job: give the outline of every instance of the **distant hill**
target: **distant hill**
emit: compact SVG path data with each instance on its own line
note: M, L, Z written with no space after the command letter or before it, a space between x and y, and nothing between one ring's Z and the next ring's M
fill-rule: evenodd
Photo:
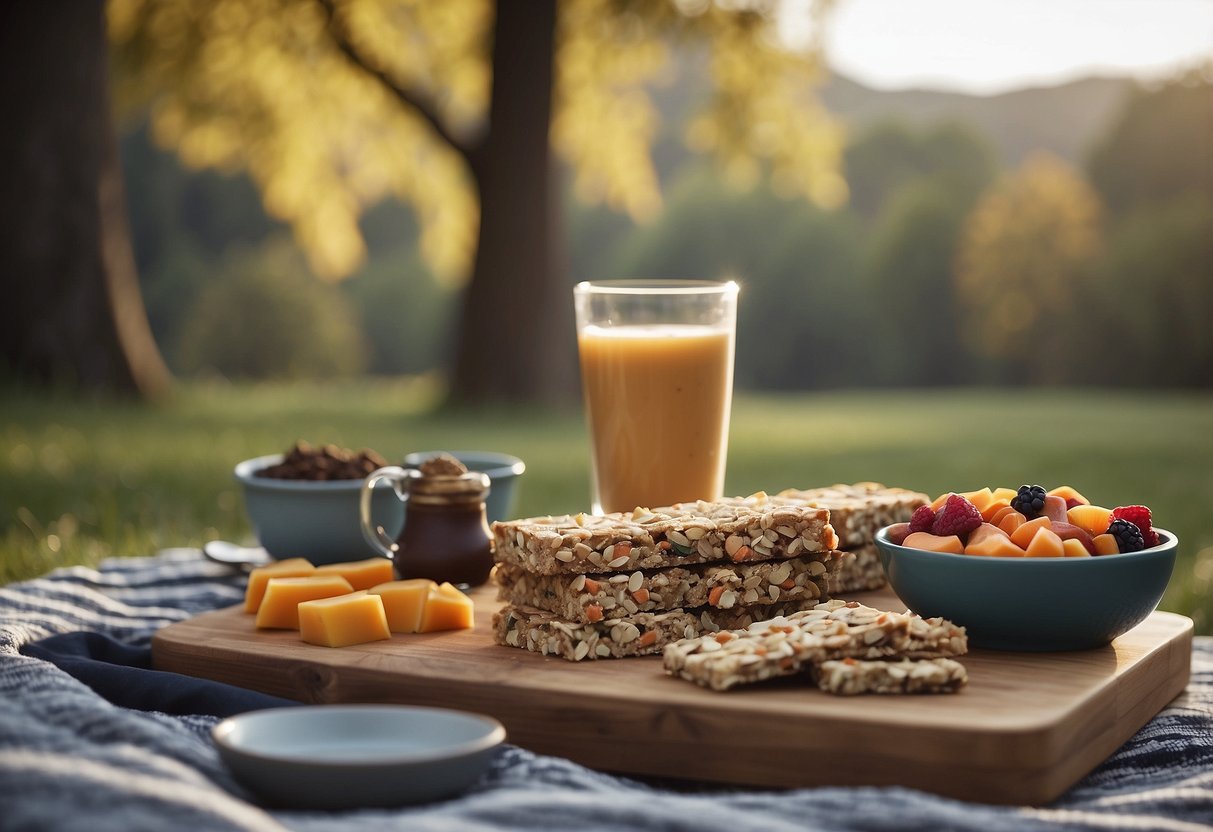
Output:
M885 119L897 119L920 123L954 120L966 123L984 132L998 149L1005 163L1014 166L1034 150L1047 150L1076 163L1083 162L1093 140L1101 134L1118 114L1134 84L1131 79L1091 77L1052 87L1029 88L991 96L982 96L922 89L880 91L836 74L821 90L822 101L830 111L850 123L861 126Z

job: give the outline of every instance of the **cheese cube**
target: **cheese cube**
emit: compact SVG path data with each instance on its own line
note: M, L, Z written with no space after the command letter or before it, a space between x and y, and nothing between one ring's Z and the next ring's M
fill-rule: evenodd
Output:
M301 602L347 594L353 591L347 580L339 576L332 575L317 577L271 578L268 582L262 602L257 614L256 627L264 628L299 629L298 606Z
M311 644L329 647L341 647L391 638L388 623L380 596L362 592L303 602L298 605L298 616L302 640Z
M378 584L393 580L394 576L392 563L389 559L382 557L376 557L359 561L324 565L316 568L315 575L338 575L345 578L355 590L368 589Z
M418 632L423 633L444 630L473 628L474 623L474 607L472 599L449 583L445 582L429 591Z
M245 613L256 613L260 607L265 591L268 579L278 577L302 577L310 575L315 571L315 567L306 558L294 558L278 561L252 570L249 576L246 588L245 605Z
M436 584L428 579L409 579L384 583L371 588L369 592L381 597L390 630L395 633L417 633L420 629L424 610L431 590L436 589Z

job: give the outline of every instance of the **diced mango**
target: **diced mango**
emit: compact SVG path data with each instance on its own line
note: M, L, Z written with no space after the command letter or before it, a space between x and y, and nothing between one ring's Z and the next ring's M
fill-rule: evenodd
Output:
M340 647L387 639L391 636L381 597L362 591L344 595L302 602L298 606L300 632L303 642L328 647Z
M395 633L415 633L420 630L424 611L430 592L436 589L436 584L428 579L410 579L383 583L371 588L370 593L380 596L386 613L389 629Z
M961 493L961 494L981 512L995 500L989 487L985 487L975 491Z
M298 607L301 602L347 594L353 591L349 581L337 575L315 577L271 578L266 587L264 596L257 614L256 627L261 628L298 629L299 625Z
M964 554L964 546L957 535L939 536L926 532L916 532L907 536L903 545L908 547L943 553Z
M1065 557L1065 551L1062 539L1050 529L1042 526L1033 536L1025 551L1025 557Z
M981 512L983 519L987 522L995 522L994 518L1011 508L1009 502L1005 500L992 500Z
M1088 557L1091 555L1079 539L1070 538L1063 540L1063 545L1065 557Z
M1037 517L1020 525L1010 533L1011 541L1022 548L1027 549L1033 538L1040 530L1049 528L1050 524L1050 520L1046 517Z
M474 606L471 599L449 583L444 583L430 591L424 608L421 624L417 632L426 633L440 630L469 629L474 626Z
M382 583L392 581L394 577L392 562L386 558L379 557L364 560L324 565L316 568L316 575L338 575L345 578L355 590L368 589Z
M1046 493L1050 496L1059 496L1068 501L1073 500L1081 504L1089 504L1090 501L1072 487L1067 485L1063 485L1050 490Z
M1088 505L1080 505L1069 509L1067 513L1068 522L1081 528L1094 536L1102 534L1107 531L1112 519L1112 510L1100 506Z
M1017 490L1015 489L1004 487L998 487L991 492L995 500L1000 501L1004 500L1009 503L1017 494Z
M1005 534L999 535L990 534L975 543L971 542L965 547L964 554L995 557L1024 557L1024 550L1012 543Z
M1095 536L1092 541L1098 555L1113 555L1119 553L1119 548L1116 540L1114 536L1108 533L1104 533Z
M292 558L274 562L262 567L255 568L251 571L247 582L244 608L246 613L256 613L261 605L269 578L302 577L310 575L315 572L315 567L306 558Z

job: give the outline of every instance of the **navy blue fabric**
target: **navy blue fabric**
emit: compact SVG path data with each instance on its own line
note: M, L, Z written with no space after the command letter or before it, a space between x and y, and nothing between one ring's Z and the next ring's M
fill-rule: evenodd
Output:
M1105 762L1055 803L1040 807L991 806L900 788L824 788L781 791L708 787L677 790L588 770L567 760L535 754L514 746L501 747L481 781L459 798L415 807L335 813L288 811L268 808L236 782L218 757L209 734L220 710L235 704L228 691L201 692L189 682L147 676L146 649L154 632L167 624L241 601L244 578L187 550L172 550L154 558L111 559L97 569L67 568L32 581L0 587L0 830L113 832L136 830L440 830L512 832L548 829L606 832L625 830L686 830L696 832L839 830L1041 832L1048 830L1159 830L1197 832L1213 828L1213 638L1195 639L1190 687ZM148 681L178 691L164 698L134 690ZM805 742L804 765L830 766Z
M54 636L23 646L20 653L52 663L80 681L111 703L122 707L178 715L199 714L225 717L249 711L298 704L293 701L217 682L151 669L151 647L123 644L100 633L74 632Z

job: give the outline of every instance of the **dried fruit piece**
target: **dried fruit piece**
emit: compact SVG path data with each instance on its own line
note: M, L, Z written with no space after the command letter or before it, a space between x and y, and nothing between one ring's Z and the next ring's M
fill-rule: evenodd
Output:
M909 529L910 533L921 532L930 532L933 526L935 520L936 514L935 510L929 505L924 505L915 509L909 522Z
M1026 518L1030 520L1041 515L1045 507L1047 494L1045 489L1039 485L1021 485L1016 495L1011 501L1012 507Z
M963 538L975 529L982 525L983 521L979 510L963 496L954 493L948 498L943 507L936 515L930 533L940 537L947 537L953 535Z
M1123 506L1113 509L1112 514L1113 520L1120 519L1126 520L1136 526L1142 534L1145 548L1149 548L1159 545L1160 541L1157 533L1153 530L1151 513L1149 507L1138 505Z

